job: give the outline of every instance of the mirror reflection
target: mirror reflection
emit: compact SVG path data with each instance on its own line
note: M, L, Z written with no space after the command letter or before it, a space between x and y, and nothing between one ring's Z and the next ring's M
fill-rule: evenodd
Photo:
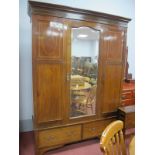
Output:
M96 107L96 94L97 84L98 64L99 43L99 31L93 29L88 27L81 27L79 28L72 28L71 38L71 75L70 80L71 78L70 85L70 90L71 98L70 105L71 103L70 111L70 115L71 117L75 117L91 115L95 115Z

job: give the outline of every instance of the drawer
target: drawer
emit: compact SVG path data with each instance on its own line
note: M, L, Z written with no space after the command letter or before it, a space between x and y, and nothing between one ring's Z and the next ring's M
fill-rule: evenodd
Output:
M135 126L135 113L130 113L126 115L125 120L125 128L134 128Z
M113 121L117 119L109 119L111 120L98 121L84 124L83 127L83 139L86 139L94 137L100 136L107 125L111 123Z
M122 102L122 106L126 106L135 104L135 99L133 98L131 99L122 100L121 104Z
M131 91L127 91L129 92L123 92L122 94L122 98L121 96L122 100L129 99L133 98L133 95Z
M81 125L77 125L73 126L65 127L53 129L41 131L38 132L38 147L40 148L44 147L57 145L69 142L72 142L81 140Z

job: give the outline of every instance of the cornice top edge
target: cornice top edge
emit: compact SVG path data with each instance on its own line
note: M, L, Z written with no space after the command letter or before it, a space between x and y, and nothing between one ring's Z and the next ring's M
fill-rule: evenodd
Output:
M46 10L52 10L50 9L55 10L62 11L72 13L77 13L85 15L89 15L91 16L98 17L102 18L109 19L121 22L123 22L127 23L131 21L131 19L129 18L124 17L110 14L106 13L99 12L90 10L82 9L66 6L55 4L40 2L28 0L30 1L28 1L29 5L29 15L31 15L32 11L30 11L31 9L40 8Z

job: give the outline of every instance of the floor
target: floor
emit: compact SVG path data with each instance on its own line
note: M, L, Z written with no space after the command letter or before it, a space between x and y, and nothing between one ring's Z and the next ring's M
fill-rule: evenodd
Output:
M88 155L86 154L93 155L103 155L101 151L100 150L99 143L99 139L95 138L96 139L87 140L82 142L71 144L65 145L64 147L53 150L46 153L44 154L47 155ZM19 136L20 140L19 147L19 151L20 155L35 155L34 140L34 136L33 132L24 132L19 134L21 135ZM133 135L129 133L133 133L134 131L132 128L131 131L127 131L125 137L127 148L132 136Z

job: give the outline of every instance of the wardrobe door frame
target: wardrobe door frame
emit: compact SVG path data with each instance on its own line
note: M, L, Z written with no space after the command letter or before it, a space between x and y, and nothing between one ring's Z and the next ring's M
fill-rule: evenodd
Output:
M101 76L100 72L101 62L100 56L102 48L101 45L101 38L103 31L103 25L95 22L83 21L67 19L65 21L68 28L67 33L67 41L68 39L67 48L67 69L66 73L70 75L71 71L71 29L74 28L87 27L92 29L95 30L99 31L99 50L98 55L99 53L98 60L98 76L97 85L96 102L96 110L94 115L92 115L88 116L88 115L80 117L75 117L71 118L70 115L70 96L71 98L70 91L70 81L67 82L67 98L68 106L67 110L68 118L68 122L72 123L73 122L77 122L90 120L99 118L100 114L100 101L98 99L100 95L100 90Z
M66 50L66 30L62 30L63 36L63 38L61 38L61 46L59 45L60 41L60 38L56 38L57 47L56 47L56 51L52 51L58 54L57 55L57 56L51 54L51 56L49 57L45 55L48 54L48 51L43 51L46 50L46 46L50 46L50 42L52 44L54 40L49 41L48 45L44 45L44 42L40 42L45 38L46 39L51 39L45 37L49 37L43 32L39 26L39 21L41 26L42 22L42 21L46 23L50 24L50 22L60 22L60 24L64 25L64 20L63 18L55 17L51 15L46 16L40 15L32 15L32 57L33 77L33 93L34 99L33 97L34 107L34 121L35 127L47 125L55 125L64 124L66 116L65 107L65 102L66 96L65 98L66 80L65 66L66 64L66 54L65 56ZM52 68L51 72L53 72L53 73L48 73L54 75L54 70L53 65L61 67L60 68L60 75L62 75L62 77L60 77L62 85L61 86L61 90L59 87L60 94L59 92L60 96L58 98L59 106L57 110L59 114L56 116L50 114L47 118L48 119L45 118L39 119L40 112L38 108L41 105L37 105L39 104L39 99L38 95L40 95L39 92L38 81L40 77L38 76L39 74L40 76L38 67L42 65L47 65ZM49 103L49 108L54 109L54 105L57 102L53 103L52 98L51 100L51 106ZM58 46L59 48L59 55L57 52L57 48ZM38 53L40 52L38 51L42 52L42 55ZM46 98L51 97L53 97L51 95ZM48 109L47 110L45 105L44 107L47 111ZM45 26L45 31L46 29L46 24ZM53 90L51 90L51 94ZM55 31L54 29L53 32ZM48 75L51 76L53 75ZM49 69L50 72L50 68Z
M124 72L125 58L126 42L126 38L127 28L125 27L109 25L107 27L107 33L106 31L103 37L103 39L104 41L104 37L105 37L110 34L110 32L116 33L120 33L122 34L121 38L120 42L121 41L122 48L121 49L121 59L119 56L117 59L117 55L116 55L112 58L108 57L108 51L110 50L106 44L107 43L103 41L103 47L104 50L102 60L102 65L104 66L103 75L102 91L105 92L102 95L102 101L101 110L102 116L113 115L117 115L117 109L120 105L121 107L121 97L122 85L124 78ZM117 70L120 65L121 68L119 80L120 84L119 87L118 100L117 102L114 101L115 106L113 104L111 108L109 104L108 104L105 93L106 91L105 82L106 84L106 74L107 76L106 69L111 66L111 67L115 67L115 70ZM113 54L116 54L115 51L116 47L114 48L113 46ZM112 42L111 44L113 44ZM110 47L112 47L111 45ZM111 101L112 103L112 100Z

